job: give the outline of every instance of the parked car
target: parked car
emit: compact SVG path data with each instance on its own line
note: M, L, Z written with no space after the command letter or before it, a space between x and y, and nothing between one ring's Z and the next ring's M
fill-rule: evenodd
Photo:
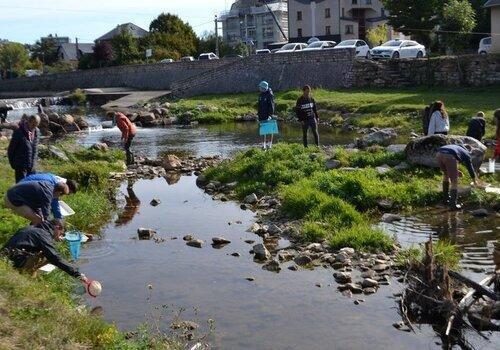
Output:
M169 58L167 59L163 59L158 62L162 63L171 63L175 62L174 59Z
M187 56L183 57L179 60L185 62L195 61L194 57L192 56Z
M214 53L201 53L198 59L201 60L215 60L220 58Z
M267 49L259 49L258 51L257 49L255 53L259 55L262 54L267 54L271 53L271 50Z
M368 45L365 41L356 39L352 40L345 40L339 43L335 48L336 49L354 48L356 51L356 57L361 57L370 58L371 56L370 49Z
M307 47L307 44L303 43L290 43L285 45L280 49L275 52L278 53L289 53L299 51L301 51Z
M401 40L397 39L388 41L380 46L374 47L371 51L371 55L373 59L384 58L394 59L403 58L423 58L426 54L426 50L424 46L414 41L408 40Z
M309 44L305 49L304 47L303 51L313 51L327 49L335 48L336 42L332 41L316 41Z
M482 39L481 40L479 44L478 54L487 54L490 52L492 43L492 37L486 37Z
M31 77L38 76L42 75L42 72L38 70L32 69L30 69L25 71L25 76L27 77Z

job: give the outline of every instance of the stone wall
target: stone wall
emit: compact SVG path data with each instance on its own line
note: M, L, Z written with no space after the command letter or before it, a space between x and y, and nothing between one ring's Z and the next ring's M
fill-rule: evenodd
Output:
M277 90L293 89L308 84L313 86L331 89L347 87L354 62L354 49L339 49L335 50L314 51L280 54L255 55L239 61L230 66L226 66L221 69L212 70L204 73L181 81L177 81L172 84L171 89L174 97L184 97L210 93L220 94L225 93L256 92L258 83L263 80L268 81L272 89Z
M55 92L59 91L72 90L76 88L92 88L125 87L147 90L168 90L173 81L182 80L231 63L234 59L165 63L120 66L46 75L38 77L28 77L6 80L0 80L0 92L5 92L50 91Z

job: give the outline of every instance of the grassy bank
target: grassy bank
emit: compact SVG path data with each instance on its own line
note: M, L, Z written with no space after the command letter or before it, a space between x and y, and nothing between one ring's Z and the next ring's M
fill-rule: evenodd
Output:
M86 311L77 311L73 293L76 283L72 278L57 270L49 274L33 277L21 274L6 261L0 259L0 349L18 349L33 348L56 349L152 349L170 349L177 348L175 344L171 345L164 340L157 340L144 332L133 340L129 340L113 325L107 324L98 317L93 317ZM111 199L116 187L108 182L108 172L123 170L122 152L114 151L103 153L79 149L70 142L60 145L71 159L69 163L49 157L40 160L38 170L47 171L79 181L83 186L77 194L68 197L64 199L77 213L68 220L71 225L85 232L98 233L103 224L111 218L113 205ZM4 208L2 199L0 206L0 247L18 230L27 224L25 220L13 215L11 211ZM3 197L7 189L13 184L14 174L7 162L5 155L7 144L3 141L0 145L0 196ZM61 253L67 254L65 245L60 244Z
M337 90L333 91L321 89L314 90L313 94L320 110L320 115L323 120L330 120L335 124L342 123L340 112L356 113L349 121L356 126L365 127L394 127L404 131L411 131L420 132L421 128L419 112L427 105L434 100L443 100L447 107L451 118L452 132L459 134L465 132L469 118L481 109L486 113L488 121L492 125L492 114L495 109L500 107L497 100L500 93L500 86L484 88L437 89L414 88L400 89L369 89ZM257 93L252 93L228 95L205 95L181 100L173 104L174 108L179 112L195 110L197 106L204 105L203 111L195 112L195 120L208 123L231 121L237 116L255 112L257 105ZM298 91L276 92L276 108L279 115L285 117L294 115L292 109L301 92ZM492 126L487 135L493 136L494 131Z
M327 239L334 248L347 246L367 250L391 250L392 240L380 231L373 229L372 225L381 202L390 203L394 209L403 210L437 204L440 199L440 174L436 171L414 167L404 170L391 170L382 174L375 168L384 164L396 165L404 159L403 154L389 153L382 149L375 148L371 150L353 153L338 149L329 155L316 148L304 149L301 145L281 144L266 152L257 149L253 149L237 154L234 159L225 161L215 168L209 169L206 173L207 178L225 183L237 181L235 192L240 199L253 192L261 196L271 194L279 196L282 201L282 213L292 219L302 219L301 238L306 241L315 241ZM357 169L345 169L327 170L325 161L330 158L336 159L345 167L360 167ZM495 200L474 189L469 201Z

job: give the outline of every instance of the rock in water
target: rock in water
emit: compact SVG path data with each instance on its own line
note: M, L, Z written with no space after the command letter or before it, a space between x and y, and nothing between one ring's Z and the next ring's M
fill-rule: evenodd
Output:
M150 205L155 206L157 206L161 203L160 199L156 198L153 198L150 203Z
M163 158L162 163L163 167L167 170L176 170L181 168L182 167L182 163L180 159L177 156L173 155L168 155Z
M480 142L473 138L465 136L454 136L434 135L411 140L405 150L407 161L413 165L419 165L436 168L439 167L436 157L437 151L440 147L449 144L455 144L470 145L472 148L472 160L474 167L479 168L483 160L487 148Z
M272 260L261 267L265 270L273 272L277 272L277 273L281 271L281 268L279 262L276 260Z
M386 223L390 223L403 220L402 219L402 217L398 215L389 213L386 213L382 216L381 221Z
M156 232L155 230L151 229L143 228L139 228L137 232L138 232L138 235L139 239L144 240L148 240L152 238Z
M310 264L312 261L311 257L308 255L301 255L297 257L294 260L295 263L300 266L304 266Z
M370 278L365 278L362 282L361 284L363 289L368 288L375 288L379 286L379 283L377 281Z
M471 211L471 213L474 217L483 218L488 217L489 215L489 213L487 209L479 209Z
M197 248L202 248L203 244L203 241L199 239L193 239L186 242L186 245Z
M231 243L231 241L222 237L216 237L212 238L213 245L226 245Z
M254 259L260 261L266 261L272 258L271 254L263 244L257 244L253 246L254 255Z
M95 143L89 148L95 150L102 152L107 152L109 148L109 146L105 143Z
M335 280L339 283L345 284L346 283L350 283L352 280L351 274L346 272L335 272L334 275Z
M183 238L184 241L190 241L194 239L195 238L191 235L185 235Z
M379 130L371 133L364 136L358 140L358 148L365 148L373 145L377 145L386 146L390 145L393 140L397 138L397 134L394 129L386 128L388 129Z
M252 205L257 203L258 199L257 195L254 193L253 193L244 198L244 203L246 204L250 204Z

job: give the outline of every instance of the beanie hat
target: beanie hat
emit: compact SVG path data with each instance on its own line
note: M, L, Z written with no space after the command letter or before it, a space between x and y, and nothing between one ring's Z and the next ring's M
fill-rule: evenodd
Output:
M265 81L261 81L259 84L259 88L262 90L267 91L269 89L269 85L268 82Z

